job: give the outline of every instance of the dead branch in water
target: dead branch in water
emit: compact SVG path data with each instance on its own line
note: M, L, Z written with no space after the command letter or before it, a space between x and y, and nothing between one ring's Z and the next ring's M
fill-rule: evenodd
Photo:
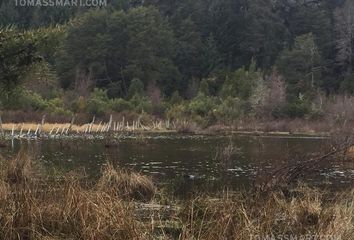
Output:
M294 164L283 166L274 171L268 175L263 183L255 186L258 189L264 192L270 191L279 188L283 188L297 182L301 177L311 173L315 171L324 163L331 160L335 161L341 158L345 158L348 151L353 145L353 144L349 137L346 137L344 141L336 146L332 146L330 151L324 154L317 157L311 158L308 160L303 161L294 163Z

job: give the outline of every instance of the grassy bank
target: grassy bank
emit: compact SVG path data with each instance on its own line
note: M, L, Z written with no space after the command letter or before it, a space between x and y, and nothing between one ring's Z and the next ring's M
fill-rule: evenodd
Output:
M34 133L39 130L43 133L56 135L60 135L72 133L77 133L81 134L90 133L95 133L118 132L174 132L173 127L167 128L165 123L161 122L156 122L151 125L142 125L135 122L126 122L124 125L120 123L120 125L118 126L112 124L108 127L108 123L102 123L102 121L99 123L78 125L74 124L72 125L69 123L47 123L42 125L37 123L20 123L16 124L12 123L7 123L3 124L3 129L8 132L12 132L14 130L15 133L21 134Z
M339 124L331 124L327 122L316 122L297 119L299 120L258 121L250 119L241 121L232 125L226 125L218 124L207 127L203 127L189 121L171 121L165 120L147 121L143 122L138 118L134 120L109 121L109 119L97 120L94 123L90 122L73 124L69 121L65 123L49 122L45 122L42 126L41 122L7 122L2 124L2 129L8 133L13 133L19 135L25 135L29 133L44 133L53 135L74 134L96 133L119 132L151 132L162 133L175 132L186 133L209 134L238 134L281 135L317 135L326 136L340 131L350 133L354 127L353 123Z
M19 154L15 159L2 159L0 186L0 239L7 239L199 239L249 239L262 236L330 236L342 239L354 239L354 191L348 191L332 195L300 185L285 195L281 191L266 192L252 191L245 193L237 193L225 192L211 196L201 194L184 201L177 200L155 186L151 178L136 173L116 169L109 164L102 170L101 178L96 182L89 181L82 172L69 173L64 176L58 176L51 174L25 154Z

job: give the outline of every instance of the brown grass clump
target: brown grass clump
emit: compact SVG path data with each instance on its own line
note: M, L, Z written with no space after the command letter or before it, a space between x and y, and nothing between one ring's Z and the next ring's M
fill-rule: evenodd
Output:
M353 221L354 213L354 192L339 195L335 198L331 200L327 200L323 194L316 190L308 188L302 188L297 191L298 196L289 199L278 193L272 193L267 197L262 197L256 194L248 196L244 195L230 196L226 194L221 198L217 199L205 198L198 198L194 200L185 208L183 221L187 223L184 227L182 233L182 239L274 239L279 239L280 236L296 239L303 237L310 236L314 239L322 239L329 236L333 239L344 239L349 240L354 238L354 225Z
M64 197L59 204L55 203L47 204L43 207L38 208L36 216L40 216L37 220L38 223L46 224L42 227L52 233L64 234L66 236L70 236L74 239L136 239L143 234L142 229L134 218L131 204L122 201L102 192L94 191L88 191L84 190L79 186L71 185L64 194ZM43 222L43 216L47 220Z
M133 203L124 201L120 198L95 188L91 189L76 175L69 175L58 182L52 182L53 179L45 178L34 173L30 158L23 154L21 154L15 158L10 160L9 166L1 176L0 183L0 239L86 239L143 239L147 232L142 224L135 218L133 209L134 207Z
M174 128L175 128L177 132L182 133L195 133L199 131L200 131L200 127L194 122L193 122L186 120L177 120L174 124Z
M33 163L29 157L25 156L25 154L21 152L20 154L19 154L11 161L9 163L5 168L6 168L4 181L10 184L15 184L24 183L32 178L33 173L34 169L32 165Z
M152 181L149 177L139 174L122 170L116 170L111 164L107 164L103 170L102 175L97 185L99 191L103 191L114 195L120 198L128 200L135 200L147 202L152 200L156 192L156 189Z

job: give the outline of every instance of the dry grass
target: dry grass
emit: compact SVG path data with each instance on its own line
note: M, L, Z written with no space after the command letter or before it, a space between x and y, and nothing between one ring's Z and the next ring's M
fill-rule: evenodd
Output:
M174 130L175 128L177 132L182 133L194 133L200 131L200 127L194 122L193 122L186 120L176 120L178 121L174 122Z
M125 170L119 170L115 169L109 162L103 170L102 178L98 182L97 187L99 191L103 191L115 196L128 200L137 200L147 202L152 200L155 194L156 189L152 181L149 177L133 172L129 172Z
M4 124L3 125L3 129L7 131L12 131L13 127L16 132L19 132L22 128L23 134L24 134L28 132L28 130L31 130L31 133L35 131L39 125L38 123L19 123L15 124L11 123L6 123ZM57 132L60 133L70 127L70 123L45 123L42 127L42 131L46 133L48 133L52 131L53 134ZM85 124L87 125L72 125L71 127L71 131L76 132L81 132L83 133L88 128L89 124ZM103 126L99 124L93 124L90 131L94 132L101 131L101 130Z
M230 138L227 144L216 149L215 155L213 159L216 162L220 164L223 168L227 168L232 160L235 154L239 154L241 153L241 149L234 145L232 138Z
M279 239L279 236L293 236L299 238L308 235L317 236L321 239L326 236L331 236L337 239L353 239L354 235L354 225L353 220L354 208L353 204L354 198L354 192L347 193L337 196L335 200L330 201L321 193L309 188L297 189L297 197L285 198L281 193L272 193L267 197L256 195L248 195L228 196L226 193L222 198L216 199L200 197L192 201L185 209L184 222L189 224L184 227L182 234L182 239L249 239L257 236L263 239L268 236L275 236L275 239Z
M34 174L32 159L22 154L16 158L12 159L5 171L0 182L0 239L97 239L141 239L146 233L144 226L134 217L133 207L133 203L124 200L116 195L101 190L101 187L91 187L78 176L74 174L70 174L58 182L56 182L49 178L43 178ZM103 182L109 176L103 176L100 182Z
M162 221L159 212L143 211L147 216L143 217L137 213L137 205L147 208L162 209L159 204L137 204L137 201L147 201L153 199L155 188L150 179L139 174L115 169L109 164L103 169L101 179L96 183L88 183L83 176L76 174L69 174L60 180L40 175L43 170L36 165L27 155L21 154L17 158L1 161L0 198L0 239L51 239L86 239L179 239L183 240L196 239L214 240L219 239L249 239L253 235L265 236L270 235L290 235L299 237L304 235L333 236L345 240L353 239L354 235L353 215L354 211L354 191L343 193L330 198L322 192L303 186L291 192L291 197L286 197L280 193L274 192L264 195L255 193L233 194L223 193L218 198L206 196L200 196L187 202L181 203L178 212L167 216Z
M350 120L343 120L344 118L339 117L337 118L330 118L316 121L303 119L257 119L253 118L241 119L231 126L222 124L213 125L205 129L193 122L187 121L178 121L170 123L167 121L158 121L148 125L140 125L135 121L131 121L127 123L116 122L112 124L109 130L113 132L116 126L115 132L136 132L140 133L149 132L155 132L166 133L170 132L189 133L205 133L209 134L224 133L229 134L230 132L243 133L262 133L279 134L284 133L293 134L329 134L338 131L346 131L354 128L354 120L347 118ZM107 122L80 125L74 124L70 127L70 123L46 123L42 126L38 123L25 122L23 123L4 123L2 126L5 131L11 133L13 129L15 133L25 135L29 132L33 133L37 130L47 134L58 135L69 133L77 133L81 134L88 133L98 133L107 132ZM116 127L120 124L118 129Z
M99 122L101 123L77 125L68 123L46 123L41 126L39 123L4 123L2 126L4 130L11 133L14 130L15 133L21 133L24 135L28 133L28 132L32 133L42 131L40 132L51 134L53 135L71 133L98 133L110 131L114 131L114 127L119 123L113 123L108 129L108 123ZM175 131L166 127L166 122L160 121L148 126L142 125L138 125L137 121L125 123L124 125L120 125L120 129L116 129L116 131L141 132L168 132Z

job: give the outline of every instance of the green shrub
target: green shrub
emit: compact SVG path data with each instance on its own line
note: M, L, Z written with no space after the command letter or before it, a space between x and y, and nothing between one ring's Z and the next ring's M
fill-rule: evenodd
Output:
M71 107L74 112L85 112L86 106L87 108L87 103L86 99L82 96L80 96L77 100L73 102L72 107Z
M220 105L219 104L213 112L219 122L229 122L236 119L240 117L244 114L243 107L243 103L244 104L239 98L227 97Z
M217 104L217 98L204 95L205 94L198 94L196 98L195 98L188 104L187 111L193 115L193 114L202 116L206 116L209 115Z
M48 108L48 102L44 99L38 94L33 92L25 91L21 100L22 104L21 103L21 108L25 108L31 110L38 111L36 110L43 111Z
M112 111L119 112L125 111L129 111L134 109L134 105L132 103L121 98L111 99L110 109L111 107Z
M207 79L203 79L200 83L199 88L199 93L209 96L207 95L210 95L209 85Z
M348 75L350 76L346 76L340 86L341 91L345 93L348 93L352 95L354 94L354 75Z
M166 114L165 114L167 119L175 120L179 120L184 119L187 117L186 110L186 105L182 103L180 104L176 104L172 106L172 107L167 110Z
M134 78L131 82L128 91L128 97L131 98L135 96L136 95L143 96L144 94L144 86L143 82L139 79L138 78Z
M151 102L147 97L143 97L137 94L135 94L131 99L129 102L134 106L134 110L138 113L144 112L151 113L152 111L152 106Z
M87 106L86 109L89 113L100 116L104 114L110 110L110 102L108 97L106 91L95 88L93 92L91 93L90 97L87 102Z
M28 91L24 91L23 95L22 96L19 100L21 104L20 103L20 108L23 109L35 111L42 111L48 113L48 114L63 115L67 116L72 114L70 110L66 109L62 98L55 98L48 100L45 99L41 96L39 94Z
M262 73L256 69L254 60L247 71L244 67L232 72L226 74L226 79L223 84L219 95L223 98L232 97L237 97L241 99L246 100L251 96L259 80L262 76Z
M47 105L45 109L45 112L50 113L48 114L61 115L68 116L72 115L72 112L69 110L65 108L65 103L64 105L63 99L59 98L54 98L52 99L47 101Z
M285 116L292 118L301 118L310 113L311 109L310 105L305 101L303 101L297 100L299 101L290 102L285 105L281 111L283 112Z
M171 104L172 105L181 103L183 100L184 99L180 96L178 91L175 91L172 95L170 99L169 104Z
M177 104L170 106L165 115L168 119L177 120L186 120L197 123L200 125L205 127L209 125L214 122L215 118L213 112L215 108L219 102L218 98L214 97L206 96L200 93L197 97L191 100L190 102L184 101L177 105Z
M61 107L57 107L52 109L49 111L45 111L48 112L48 113L53 115L64 116L72 116L73 113L69 110L65 109Z

